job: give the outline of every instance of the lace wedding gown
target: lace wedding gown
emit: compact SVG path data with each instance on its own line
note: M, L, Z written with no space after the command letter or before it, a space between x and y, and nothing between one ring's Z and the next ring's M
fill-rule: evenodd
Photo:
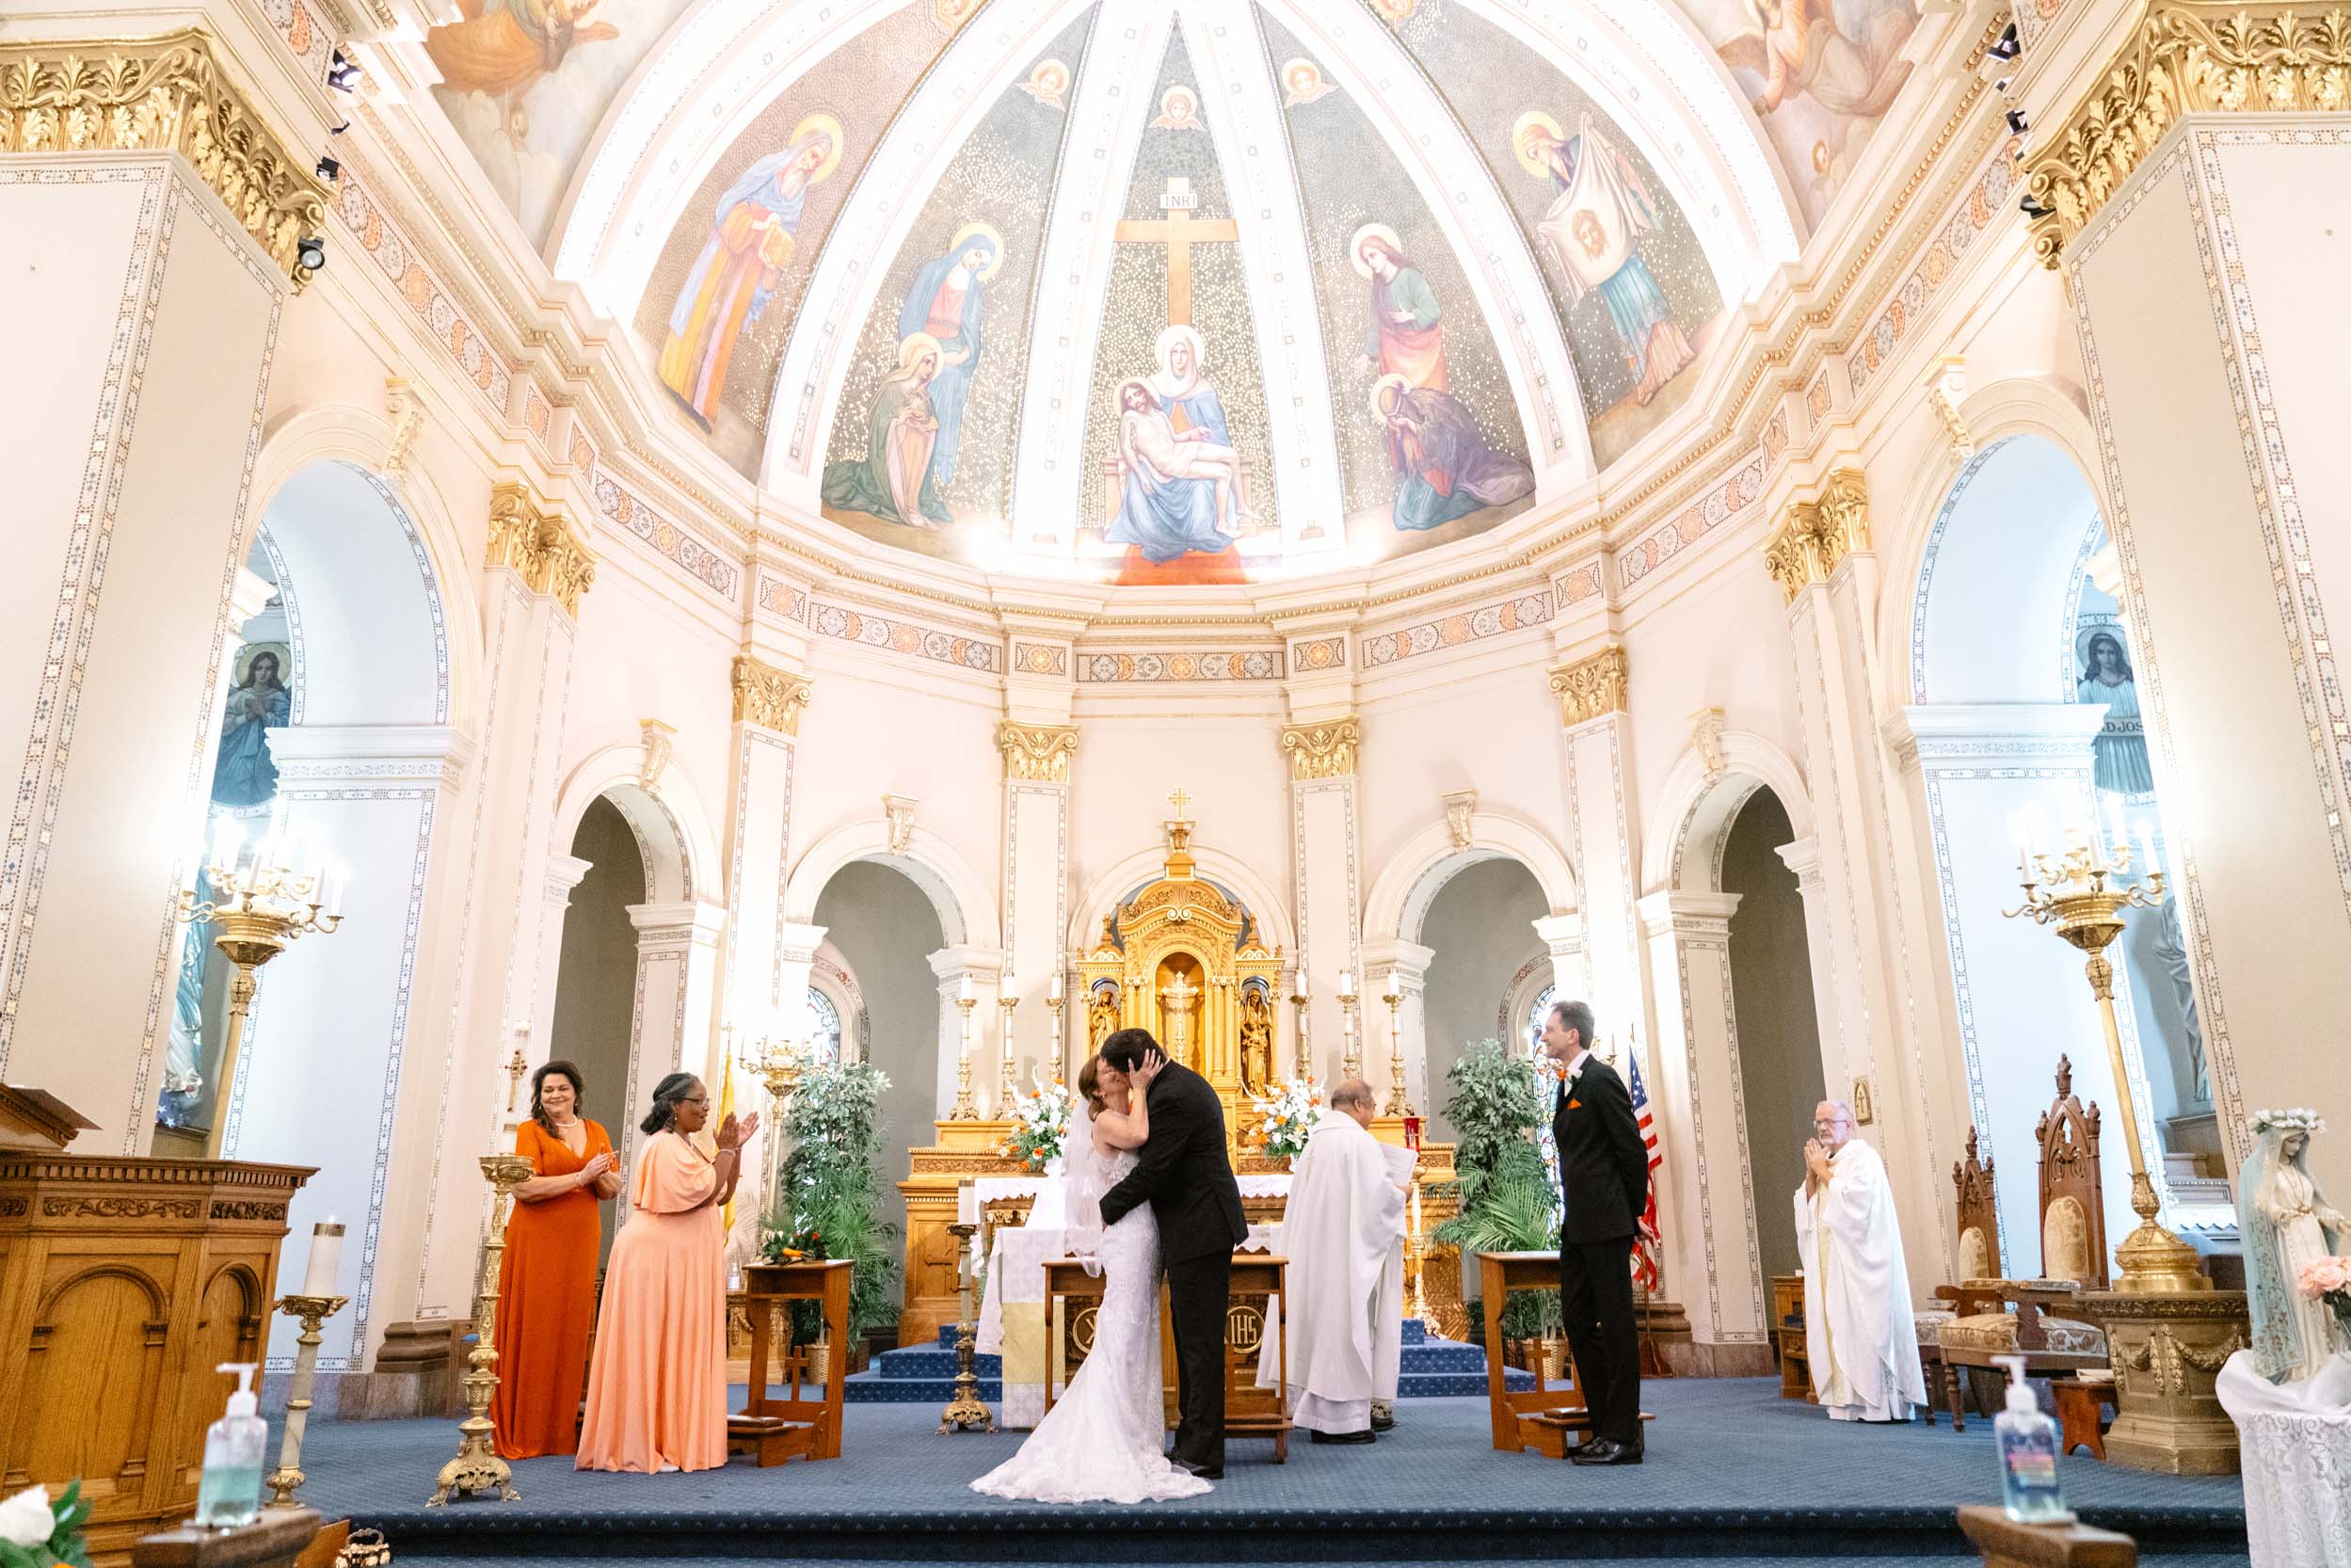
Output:
M1106 1276L1092 1349L1067 1388L1011 1460L971 1483L973 1490L1008 1499L1063 1503L1166 1500L1207 1494L1212 1486L1165 1458L1158 1280L1159 1252L1156 1222L1148 1205L1139 1206L1107 1229L1100 1225L1098 1199L1138 1163L1134 1152L1096 1153L1082 1101L1072 1137L1072 1168L1067 1178L1069 1247L1074 1256L1092 1251Z

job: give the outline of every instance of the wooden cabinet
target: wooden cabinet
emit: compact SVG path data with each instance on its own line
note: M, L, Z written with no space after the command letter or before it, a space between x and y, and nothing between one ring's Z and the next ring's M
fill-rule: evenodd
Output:
M213 1369L224 1362L262 1362L289 1202L312 1170L240 1162L100 1157L0 1149L0 1493L80 1479L94 1511L87 1535L97 1561L125 1561L133 1539L180 1523L194 1508L206 1427L222 1414L234 1380Z
M1813 1400L1808 1362L1804 1311L1804 1278L1800 1273L1772 1276L1773 1312L1771 1333L1778 1349L1783 1380L1782 1398Z

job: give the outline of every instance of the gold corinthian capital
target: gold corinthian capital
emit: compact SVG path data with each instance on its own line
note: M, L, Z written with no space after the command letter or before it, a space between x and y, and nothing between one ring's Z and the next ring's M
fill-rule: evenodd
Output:
M1559 703L1562 727L1572 728L1610 713L1625 712L1629 703L1628 670L1625 652L1622 645L1611 645L1586 658L1555 667L1549 673L1549 686Z
M1766 566L1781 587L1784 601L1791 604L1808 584L1827 582L1849 554L1871 549L1865 479L1859 470L1842 469L1832 472L1815 500L1792 504L1765 547Z
M301 261L301 243L324 233L328 189L311 173L312 159L294 155L229 81L216 58L216 41L198 28L146 40L0 41L0 154L145 151L179 152L299 290L313 274Z
M1288 758L1294 781L1352 776L1356 774L1357 753L1361 739L1359 720L1351 716L1323 723L1287 725L1281 730L1281 747Z
M575 618L580 601L594 580L595 563L585 544L559 511L550 511L523 484L507 482L492 490L486 566L515 571L530 592L553 595Z
M1008 780L1067 783L1078 746L1078 729L1073 727L1023 725L1008 721L1000 725L997 740L1004 760L1004 777Z
M2351 17L2343 9L2228 0L2160 0L2149 6L2117 55L2052 136L2035 135L2039 148L2026 166L2025 194L2041 211L2032 223L2033 249L2045 267L2056 267L2066 247L2076 238L2179 119L2189 114L2328 114L2351 109Z
M738 654L732 663L733 722L753 724L782 734L796 736L800 714L812 697L812 682L746 654Z

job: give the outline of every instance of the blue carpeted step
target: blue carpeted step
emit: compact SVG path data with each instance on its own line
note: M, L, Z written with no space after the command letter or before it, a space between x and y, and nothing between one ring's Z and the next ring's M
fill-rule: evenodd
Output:
M943 1405L953 1395L953 1377L883 1379L867 1372L844 1379L844 1403L872 1404L920 1403L927 1401ZM977 1396L993 1406L1001 1400L1001 1382L996 1375L980 1378Z
M956 1366L952 1344L954 1328L942 1328L936 1346L915 1346L886 1352L874 1357L872 1368L846 1380L846 1399L860 1402L912 1402L934 1397L943 1401L951 1395ZM1413 1399L1483 1395L1487 1385L1485 1356L1479 1347L1431 1336L1417 1319L1405 1320L1399 1398ZM978 1355L974 1368L990 1400L1000 1397L1001 1359L994 1355ZM1515 1392L1533 1388L1532 1375L1513 1368L1506 1373L1506 1386Z

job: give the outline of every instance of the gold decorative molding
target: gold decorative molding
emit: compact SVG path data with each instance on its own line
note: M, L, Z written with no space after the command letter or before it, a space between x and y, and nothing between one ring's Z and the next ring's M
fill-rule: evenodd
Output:
M1067 783L1078 746L1078 731L1076 727L1022 725L1008 721L1000 723L996 739L1004 760L1004 777L1008 780Z
M1871 549L1865 479L1861 471L1842 468L1831 472L1816 499L1793 504L1765 547L1766 566L1782 588L1784 601L1792 604L1804 588L1813 584L1827 582L1849 554Z
M1629 691L1626 654L1622 645L1611 645L1586 658L1553 668L1549 673L1549 687L1559 702L1562 726L1572 728L1610 713L1627 711Z
M493 488L490 509L488 544L485 563L488 568L513 569L532 593L553 594L576 618L580 600L592 583L596 565L584 543L559 513L546 512L525 485L508 482Z
M2056 267L2063 253L2179 119L2190 113L2331 113L2351 108L2351 15L2339 8L2321 12L2290 5L2184 0L2151 4L2088 95L2028 163L2026 199L2042 209L2032 223L2033 250L2045 267Z
M796 736L800 714L812 697L812 681L767 664L748 654L738 654L732 663L733 722L754 724L783 734Z
M1361 740L1359 720L1352 716L1324 723L1283 726L1280 736L1282 751L1289 758L1293 781L1353 776L1356 772L1356 753Z
M328 189L310 173L311 160L294 155L227 80L215 56L216 42L201 30L189 29L148 40L12 40L0 43L0 153L152 151L180 152L299 290L313 274L301 261L301 245L324 234Z

